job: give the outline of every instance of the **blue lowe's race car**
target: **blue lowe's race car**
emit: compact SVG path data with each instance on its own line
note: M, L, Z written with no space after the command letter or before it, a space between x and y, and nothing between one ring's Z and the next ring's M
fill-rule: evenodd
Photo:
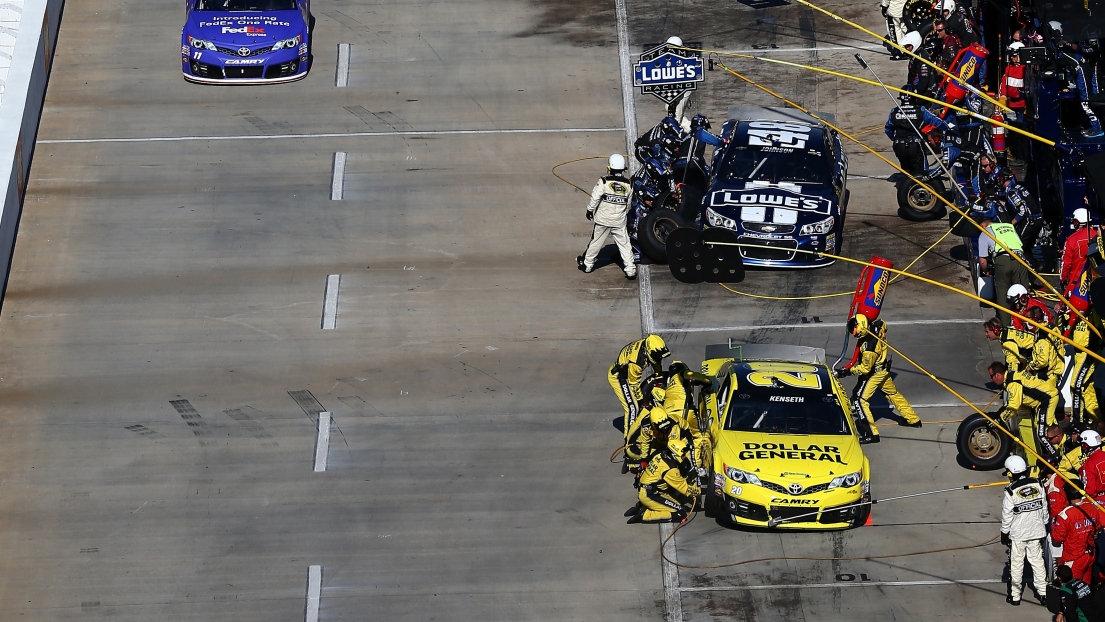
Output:
M293 81L305 77L308 70L309 0L188 0L187 20L182 32L182 71L185 79L194 82L213 84L258 84Z
M841 247L848 193L846 187L848 161L837 133L810 116L795 110L781 108L732 106L721 134L730 141L716 158L703 200L699 222L703 229L721 228L733 231L742 246L739 251L746 265L773 267L808 268L826 266L835 261L799 250L835 253Z

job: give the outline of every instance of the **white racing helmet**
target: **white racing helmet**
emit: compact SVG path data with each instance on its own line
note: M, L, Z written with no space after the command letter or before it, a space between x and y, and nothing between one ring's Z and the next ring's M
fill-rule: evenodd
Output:
M1063 29L1062 24L1058 21L1049 21L1048 26L1057 34L1061 36L1063 33Z
M608 168L612 171L624 171L626 167L625 158L620 154L611 154L608 160Z
M1077 222L1082 224L1086 224L1090 221L1088 210L1085 208L1079 208L1074 211L1072 215L1072 219Z
M1020 284L1014 284L1007 289L1006 296L1007 300L1019 300L1021 296L1028 294L1027 288Z
M683 42L681 38L677 36L672 36L667 39L666 43L674 46L681 47L683 46Z
M1026 462L1022 457L1016 455L1012 455L1005 459L1004 466L1009 473L1014 475L1026 472L1028 468Z
M1100 446L1102 440L1100 434L1093 430L1084 430L1079 436L1080 442L1091 448L1095 448Z
M915 31L910 31L904 35L899 43L903 47L912 46L912 50L916 50L922 45L922 38L919 32Z
M955 0L943 0L941 7L941 11L955 12L956 8L956 4Z
M1017 53L1021 49L1026 47L1024 43L1019 41L1015 41L1008 46L1008 50L1010 54Z

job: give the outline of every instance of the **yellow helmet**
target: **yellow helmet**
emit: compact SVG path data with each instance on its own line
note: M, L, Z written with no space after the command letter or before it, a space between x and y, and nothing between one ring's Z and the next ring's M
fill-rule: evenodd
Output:
M654 430L663 431L673 426L675 422L669 417L667 411L663 408L657 405L649 411L649 422Z
M671 354L667 347L663 338L658 335L650 334L645 339L645 348L650 360L658 362L667 357Z
M862 337L867 334L869 326L868 318L862 314L857 314L849 321L848 325L849 331L857 337Z

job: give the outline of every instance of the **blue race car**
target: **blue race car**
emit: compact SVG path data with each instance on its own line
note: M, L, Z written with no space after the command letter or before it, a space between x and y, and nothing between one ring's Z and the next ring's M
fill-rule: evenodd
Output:
M739 247L745 265L772 267L809 268L829 265L835 260L797 251L802 250L835 253L841 247L847 196L846 186L848 162L837 133L815 119L796 110L780 108L733 106L721 134L730 141L717 156L703 201L700 222L703 228L725 228L735 232L739 242L753 246Z
M257 84L285 82L302 79L308 72L309 0L187 0L187 20L182 32L182 69L184 78L189 81L210 84Z

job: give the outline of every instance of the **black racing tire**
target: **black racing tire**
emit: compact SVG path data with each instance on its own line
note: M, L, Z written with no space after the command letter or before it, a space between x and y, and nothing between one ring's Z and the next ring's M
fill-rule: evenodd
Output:
M978 470L994 470L1003 466L1005 460L1011 452L1013 444L1012 440L1004 433L995 429L992 423L976 413L971 415L964 419L957 430L956 443L957 450L965 463Z
M703 510L703 512L706 518L717 518L721 516L721 502L720 500L713 491L708 489L705 493L705 500Z
M638 242L643 253L651 260L656 263L662 264L667 262L666 244L668 235L677 228L687 226L687 222L680 214L673 210L664 208L653 208L644 218L638 228L637 234Z
M898 186L897 195L898 204L904 215L911 220L920 222L934 220L944 216L946 208L936 195L930 192L919 184L911 180L907 180Z

